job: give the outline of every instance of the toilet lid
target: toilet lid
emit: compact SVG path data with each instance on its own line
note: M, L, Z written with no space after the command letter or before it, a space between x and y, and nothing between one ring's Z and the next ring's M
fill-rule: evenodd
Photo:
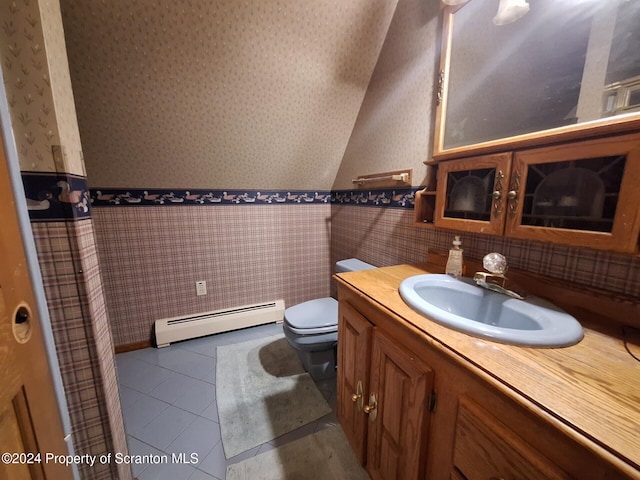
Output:
M329 297L309 301L287 308L284 314L284 320L290 330L298 334L308 335L332 332L337 330L338 315L338 302L334 299Z

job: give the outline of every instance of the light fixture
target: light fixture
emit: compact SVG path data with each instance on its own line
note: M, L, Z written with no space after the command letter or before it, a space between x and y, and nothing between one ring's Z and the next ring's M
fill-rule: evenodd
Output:
M462 4L467 2L469 0L442 0L443 3L450 6L454 6Z
M527 0L500 0L498 11L496 15L493 19L493 23L496 25L505 25L514 22L523 16L528 12L530 7ZM468 2L470 0L441 0L443 4L450 6L457 6Z
M526 0L500 0L498 11L496 15L493 19L493 23L496 25L503 25L511 23L517 20L526 14L529 10L530 6Z

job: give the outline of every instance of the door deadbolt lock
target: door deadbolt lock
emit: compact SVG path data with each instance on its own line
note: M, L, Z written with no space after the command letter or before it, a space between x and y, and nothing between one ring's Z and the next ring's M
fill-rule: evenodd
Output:
M14 319L12 327L13 336L18 343L24 344L30 339L32 331L31 326L31 311L28 305L22 302L16 309L14 315Z

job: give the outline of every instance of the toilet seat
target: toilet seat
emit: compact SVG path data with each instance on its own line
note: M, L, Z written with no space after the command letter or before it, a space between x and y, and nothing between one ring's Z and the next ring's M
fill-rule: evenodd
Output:
M316 335L335 332L337 331L338 310L338 303L334 298L328 297L308 301L293 306L286 309L284 315L284 321L288 329L292 332L299 335Z

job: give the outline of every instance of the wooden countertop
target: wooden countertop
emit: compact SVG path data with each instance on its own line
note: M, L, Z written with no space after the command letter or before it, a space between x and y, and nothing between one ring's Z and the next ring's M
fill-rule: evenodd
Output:
M399 265L336 275L339 282L352 287L381 306L431 337L443 352L462 360L471 368L478 368L512 392L515 398L532 402L585 439L635 469L640 479L640 362L634 359L625 348L619 328L601 327L599 315L577 308L568 310L584 327L584 339L575 346L549 349L512 346L481 339L448 328L426 318L416 312L403 301L398 292L401 281L410 276L441 271L428 271L426 266ZM640 348L634 345L636 356L640 353Z

